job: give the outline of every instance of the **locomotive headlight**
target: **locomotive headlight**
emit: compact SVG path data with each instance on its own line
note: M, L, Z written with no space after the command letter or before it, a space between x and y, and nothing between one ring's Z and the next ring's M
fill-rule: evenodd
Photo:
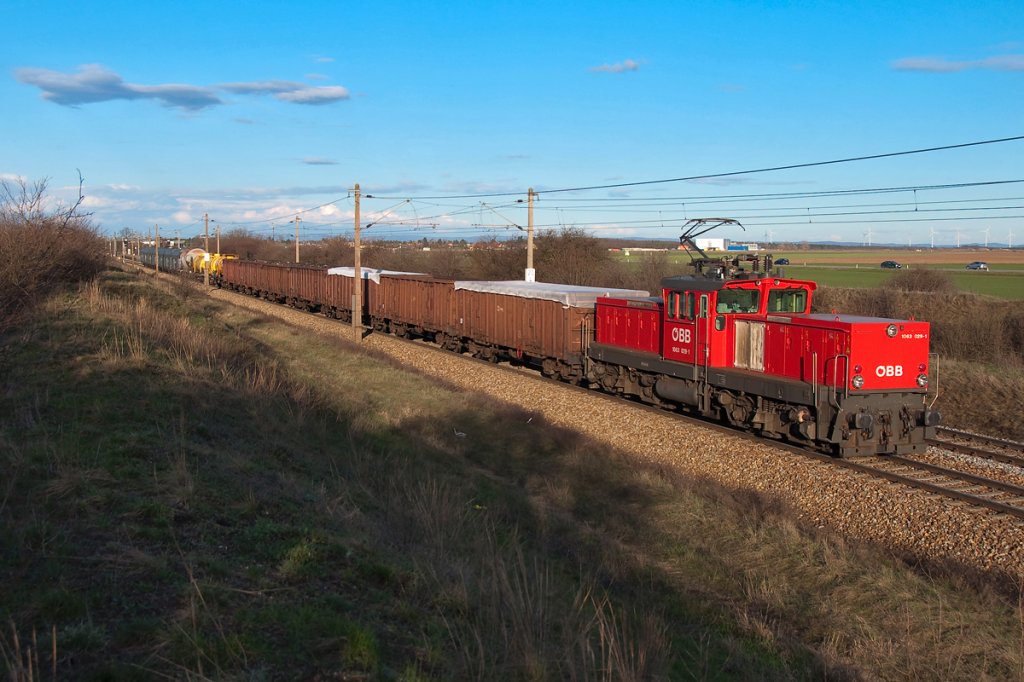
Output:
M928 376L925 374L920 374L917 378L917 385L920 387L926 387L928 384Z
M852 377L852 383L853 387L857 389L861 389L864 385L864 380L863 376L858 374Z
M889 324L886 329L887 336L891 338L896 336L898 329L896 324Z

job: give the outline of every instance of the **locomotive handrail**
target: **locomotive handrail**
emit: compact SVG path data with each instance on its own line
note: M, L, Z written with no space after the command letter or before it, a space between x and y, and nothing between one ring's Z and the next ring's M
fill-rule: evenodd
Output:
M829 359L834 362L833 367L833 384L830 391L830 404L837 409L842 409L838 401L838 375L839 359L842 358L845 360L845 365L847 373L849 372L849 356L846 354L838 354ZM849 387L844 380L844 400L848 399L849 393ZM825 362L827 367L828 361Z
M812 394L815 411L817 411L818 403L818 398L817 365L817 352L811 352L812 368Z
M939 396L939 371L938 369L939 365L938 360L939 356L938 353L929 353L929 358L934 357L934 363L929 359L929 363L933 370L935 390L935 395L928 407L929 410L933 409L935 403L936 403ZM927 390L926 392L926 401L927 399Z

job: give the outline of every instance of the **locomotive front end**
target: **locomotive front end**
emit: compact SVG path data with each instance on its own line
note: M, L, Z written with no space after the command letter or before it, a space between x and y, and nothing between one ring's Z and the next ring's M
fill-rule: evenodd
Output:
M847 352L836 355L831 366L825 368L824 382L829 386L829 405L833 414L830 438L843 455L900 454L925 451L940 415L929 407L929 388L933 381L933 368L929 357L930 326L927 322L851 316L835 316L834 321L848 340Z

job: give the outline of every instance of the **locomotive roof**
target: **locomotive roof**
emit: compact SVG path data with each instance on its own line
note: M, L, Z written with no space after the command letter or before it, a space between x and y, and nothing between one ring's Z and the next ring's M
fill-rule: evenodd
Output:
M645 298L650 296L649 291L571 285L552 283L513 280L511 281L455 281L455 288L473 291L555 301L567 306L580 307L594 306L598 298L608 297L621 298Z
M694 275L681 275L662 278L661 288L677 291L718 291L730 284L749 282L755 282L759 280L771 280L777 285L784 283L791 285L796 284L808 287L812 292L818 287L811 281L789 279L762 273L745 273L745 276L726 280Z
M680 275L663 278L661 284L662 288L675 290L702 291L716 291L722 289L725 283L725 280L689 275Z

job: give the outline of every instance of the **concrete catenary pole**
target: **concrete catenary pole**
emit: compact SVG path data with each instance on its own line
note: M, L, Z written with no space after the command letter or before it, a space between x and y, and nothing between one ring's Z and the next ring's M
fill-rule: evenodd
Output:
M533 262L533 254L534 220L533 203L534 191L531 186L528 190L528 219L527 242L527 263L525 275L525 280L530 282L535 281L535 272Z
M360 215L360 187L357 182L354 186L354 265L352 319L353 331L353 339L357 344L361 339L362 282L361 265L361 238Z
M209 222L208 213L204 213L204 249L205 253L203 257L204 259L204 286L209 287L209 271L212 264L212 260L209 253L209 237L208 230Z
M295 262L297 265L300 261L299 242L299 231L300 219L297 215L294 220L295 224Z
M159 248L160 239L159 234L159 229L158 224L155 224L154 256L155 270L158 274L160 269Z

